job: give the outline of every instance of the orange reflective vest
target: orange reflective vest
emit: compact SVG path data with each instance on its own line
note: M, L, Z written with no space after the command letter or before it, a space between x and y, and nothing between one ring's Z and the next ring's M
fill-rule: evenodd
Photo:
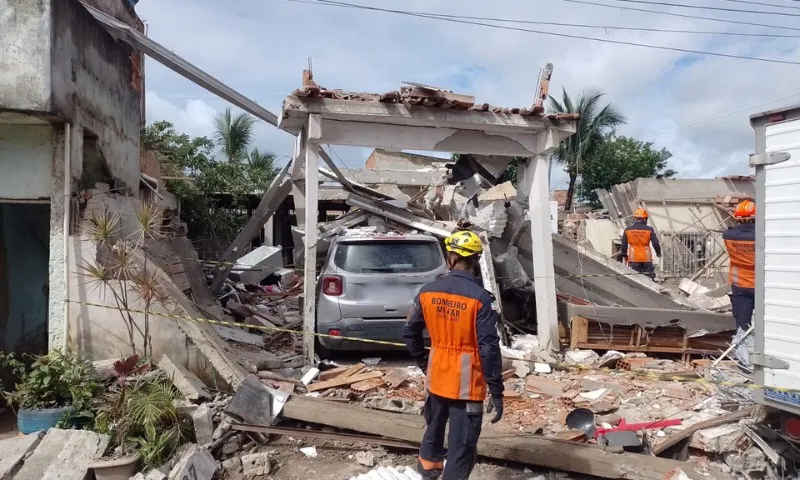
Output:
M743 288L755 288L755 223L744 223L728 229L723 234L723 238L729 257L729 284Z
M410 352L416 357L424 354L422 330L427 327L431 342L427 365L426 385L429 391L438 396L455 400L484 401L488 389L492 395L500 396L503 392L502 367L497 329L497 313L492 309L493 297L477 283L476 278L467 272L453 271L449 275L423 287L416 298L407 322L404 334Z
M623 258L627 258L630 263L648 263L653 262L650 245L652 243L657 255L661 254L660 244L655 233L654 229L643 222L636 222L624 230L621 242L622 252Z

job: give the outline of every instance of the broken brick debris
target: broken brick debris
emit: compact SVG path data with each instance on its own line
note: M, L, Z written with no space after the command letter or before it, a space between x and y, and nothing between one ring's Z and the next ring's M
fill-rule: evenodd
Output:
M328 381L314 383L308 386L308 391L312 392L349 385L367 380L384 377L380 371L373 371L367 373L359 374L346 377L338 377Z

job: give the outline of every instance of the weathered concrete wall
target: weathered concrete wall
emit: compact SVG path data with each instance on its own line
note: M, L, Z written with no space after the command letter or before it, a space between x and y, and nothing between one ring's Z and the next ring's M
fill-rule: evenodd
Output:
M51 110L51 11L50 0L0 0L0 109L30 110L43 112Z
M49 125L11 124L0 124L0 200L5 199L19 200L24 199L48 199L51 194L51 174L53 158L53 128Z
M139 156L139 134L143 121L141 97L143 92L138 62L139 57L130 47L113 39L76 0L64 0L52 3L52 104L54 114L71 122L73 129L81 130L85 129L97 136L97 146L112 175L120 184L114 187L126 186L133 192L138 191L140 161Z

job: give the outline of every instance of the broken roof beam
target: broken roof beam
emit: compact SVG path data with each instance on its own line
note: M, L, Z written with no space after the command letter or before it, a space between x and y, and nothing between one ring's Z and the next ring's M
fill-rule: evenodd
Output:
M406 226L417 230L421 230L441 238L449 236L454 230L454 228L444 223L426 219L417 216L410 213L404 209L400 208L356 194L351 194L346 201L348 205L362 209L378 216L383 217Z
M236 238L223 255L218 268L215 273L210 290L215 294L219 292L229 274L236 259L240 257L247 246L258 234L263 226L290 193L292 186L291 181L286 176L292 162L288 162L276 176L265 192L259 204L245 226L239 233Z
M278 116L231 88L138 31L111 16L84 3L83 5L95 19L103 25L110 35L126 43L184 77L245 111L277 127Z
M506 113L419 107L408 107L402 104L386 104L378 102L360 102L345 100L288 97L285 101L278 122L278 127L296 135L305 123L308 116L313 113L320 114L324 120L384 124L403 126L428 127L481 131L489 133L533 133L551 127L575 132L575 125L573 121L550 120L546 117L528 116ZM408 145L398 150L416 149ZM487 155L496 154L488 151Z

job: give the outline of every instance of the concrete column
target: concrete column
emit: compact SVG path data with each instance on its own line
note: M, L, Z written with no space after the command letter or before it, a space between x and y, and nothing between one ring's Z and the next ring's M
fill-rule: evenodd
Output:
M50 233L49 254L48 343L48 349L66 347L69 335L67 329L65 301L67 297L67 282L65 268L65 238L69 233L64 231L64 219L65 211L69 207L65 199L65 163L67 156L71 158L74 152L71 146L72 129L69 123L63 126L55 128L53 132L52 185L52 192L50 198Z
M554 351L560 350L554 273L551 217L549 195L549 157L545 154L540 154L528 160L521 170L518 180L523 196L527 199L532 247L533 278L535 290L537 319L537 334L541 346Z
M274 225L273 218L276 216L274 215L268 219L263 228L264 230L264 246L274 246Z
M319 115L311 114L308 121L303 148L305 152L305 191L304 204L305 208L304 225L305 238L304 275L303 325L304 341L304 353L308 363L313 364L314 356L316 321L316 265L318 233L317 229L319 176L318 169L319 159L318 148L321 135L321 119Z

